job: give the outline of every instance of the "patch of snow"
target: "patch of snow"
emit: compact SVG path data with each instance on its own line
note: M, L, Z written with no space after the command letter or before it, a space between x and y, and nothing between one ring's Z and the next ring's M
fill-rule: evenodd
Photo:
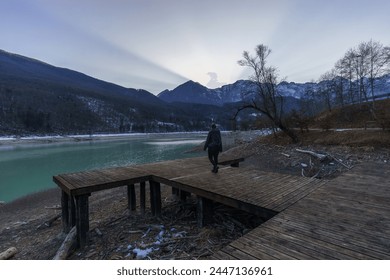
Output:
M147 257L151 252L153 252L154 249L152 248L143 249L135 248L134 250L133 248L133 253L136 254L136 258L139 259L143 259Z
M173 236L175 238L181 238L186 236L187 232L185 231L180 231L182 232L174 233Z

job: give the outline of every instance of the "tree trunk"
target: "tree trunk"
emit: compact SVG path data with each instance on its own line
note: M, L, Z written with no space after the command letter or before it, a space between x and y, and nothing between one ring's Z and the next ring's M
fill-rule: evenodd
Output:
M283 124L282 123L278 123L277 125L281 130L283 132L287 135L292 139L293 143L297 143L299 140L298 136L297 135L294 131Z

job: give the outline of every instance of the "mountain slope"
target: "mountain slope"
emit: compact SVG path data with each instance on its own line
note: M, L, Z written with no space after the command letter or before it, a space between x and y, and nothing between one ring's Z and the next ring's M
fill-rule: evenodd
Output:
M250 101L256 94L256 87L253 82L246 80L239 80L232 84L225 85L219 88L213 89L209 89L193 81L189 81L179 86L172 90L165 90L158 95L159 98L169 103L176 102L213 105L222 106L227 103L233 103L245 101ZM300 84L283 82L278 85L279 90L283 96L299 99L302 97L305 91L309 86L309 84Z
M167 102L174 102L189 103L200 104L219 105L218 98L214 96L211 90L194 81L188 81L172 90L166 90L157 95L159 98Z
M211 105L195 104L186 105L180 102L168 103L144 90L129 89L114 84L99 80L72 70L56 67L40 61L0 50L0 135L64 134L108 133L129 132L154 132L207 130L212 121L218 121L222 129L231 129L231 111ZM200 85L193 82L178 88L192 89L194 94L200 90L209 91Z
M119 132L130 126L141 131L145 131L155 122L168 120L169 116L168 109L172 107L145 90L128 89L114 84L102 81L72 70L56 67L37 60L9 53L0 50L0 133L6 134L35 133L69 133L104 132Z

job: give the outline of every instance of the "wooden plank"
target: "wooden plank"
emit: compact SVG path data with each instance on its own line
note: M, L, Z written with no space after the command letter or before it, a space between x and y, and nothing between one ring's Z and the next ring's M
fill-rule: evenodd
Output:
M269 229L265 230L261 226L247 234L248 238L252 238L261 241L265 244L267 244L274 249L279 251L284 252L294 258L301 259L335 259L332 254L327 251L323 250L318 250L314 248L300 237L298 237L281 232L278 230L273 230Z
M260 234L264 231L271 230L280 232L298 238L306 243L306 246L311 248L312 250L325 253L337 259L374 259L368 255L360 253L347 247L345 247L338 243L333 242L330 240L325 241L320 238L317 234L313 234L310 230L308 231L303 230L292 223L286 223L282 225L270 222L272 223L268 223L261 228Z
M239 259L242 260L256 260L256 257L253 256L236 248L231 246L232 245L228 245L221 250L220 251L226 254L233 256L233 258Z
M305 222L286 220L279 216L267 222L267 227L269 228L273 227L273 230L289 230L296 233L296 236L303 239L306 236L317 239L317 243L324 242L338 247L337 251L353 258L354 259L372 259L370 258L388 259L389 256L376 250L379 248L367 246L366 242L360 242L349 236L346 236L344 232L337 231L333 233L328 227L324 228L318 227L318 224L313 224L309 225ZM265 229L259 228L261 235Z
M261 243L258 239L254 240L253 240L249 238L238 238L240 239L236 240L230 244L229 245L249 254L253 256L257 259L265 260L282 259L295 259L290 256L278 251L273 248L268 247L264 244Z
M211 256L211 259L220 260L237 260L240 258L238 258L233 255L227 253L221 250L216 252Z
M390 250L389 230L381 230L380 228L376 230L370 227L356 226L354 222L339 222L336 218L330 217L330 219L320 219L315 217L309 218L309 216L300 215L298 219L290 214L287 219L292 222L306 226L307 230L314 232L321 233L335 239L339 239L342 237L341 241L347 244L349 243L358 244L362 247L366 247L376 251L389 254ZM284 217L285 216L281 216L277 218Z
M68 194L70 195L72 189L74 189L74 186L70 183L61 175L56 175L58 176L53 176L53 181L64 191Z

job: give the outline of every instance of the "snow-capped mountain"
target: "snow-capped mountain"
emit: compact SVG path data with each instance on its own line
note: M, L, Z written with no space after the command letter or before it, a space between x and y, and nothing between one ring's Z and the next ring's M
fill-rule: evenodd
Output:
M210 89L198 83L191 81L189 81L179 86L172 90L166 90L160 93L158 97L163 100L170 103L177 102L185 103L204 104L222 106L227 103L233 103L251 100L256 94L256 87L253 82L246 80L239 80L232 84L225 85L219 88L214 89ZM314 92L318 92L325 88L331 88L330 84L333 81L323 81L316 83L312 82L304 83L297 83L284 81L277 85L277 90L282 96L299 100L303 97L310 91ZM388 74L375 80L374 83L375 91L375 95L379 96L390 93L390 74ZM349 83L347 80L343 80L344 90L346 92ZM369 84L368 79L365 79L365 85L367 89L369 93ZM357 87L356 83L353 87Z
M158 97L167 102L176 102L189 103L206 104L222 106L223 104L230 103L234 103L252 99L255 94L256 90L254 83L248 80L239 80L232 84L225 85L219 88L213 89L209 89L196 82L189 81L179 86L172 90L166 90L160 93ZM301 98L306 90L311 85L310 83L302 84L282 82L278 85L278 89L283 96L299 99Z

